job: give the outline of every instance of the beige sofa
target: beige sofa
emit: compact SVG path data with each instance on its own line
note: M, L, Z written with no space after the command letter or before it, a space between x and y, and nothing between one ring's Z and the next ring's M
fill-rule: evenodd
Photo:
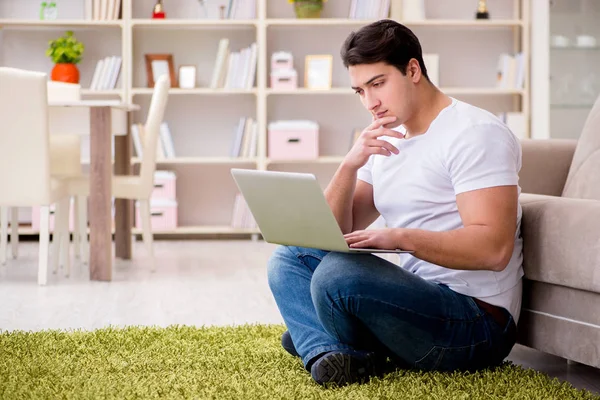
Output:
M522 233L524 244L524 262L525 280L521 318L519 322L518 343L574 361L600 368L600 97L590 112L578 141L562 140L523 140L523 165L520 176L522 192L520 200L523 208Z

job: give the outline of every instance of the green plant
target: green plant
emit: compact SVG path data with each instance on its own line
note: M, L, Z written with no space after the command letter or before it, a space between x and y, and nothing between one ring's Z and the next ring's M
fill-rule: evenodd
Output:
M69 63L76 64L81 61L85 46L74 37L72 31L67 31L64 36L54 40L49 41L49 47L46 52L46 56L50 57L55 64L64 63Z

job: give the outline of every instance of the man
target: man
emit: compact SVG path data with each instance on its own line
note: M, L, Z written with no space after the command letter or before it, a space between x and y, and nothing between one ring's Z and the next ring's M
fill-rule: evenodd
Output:
M399 266L371 254L349 254L286 246L279 247L270 259L268 269L269 284L288 330L282 337L282 344L290 353L299 355L316 382L344 384L361 381L382 372L383 360L390 358L400 367L428 370L475 370L500 364L514 345L521 298L522 256L518 176L521 164L521 149L518 139L491 113L447 96L438 90L428 79L419 41L408 28L391 20L382 20L366 26L348 37L341 51L343 62L348 69L352 86L374 120L362 133L337 170L325 191L325 196L350 246L389 249L401 248L415 252L400 255ZM379 215L383 216L387 229L367 229Z

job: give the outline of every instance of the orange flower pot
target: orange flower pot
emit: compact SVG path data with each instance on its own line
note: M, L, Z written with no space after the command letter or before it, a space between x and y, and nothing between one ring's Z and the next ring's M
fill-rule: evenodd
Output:
M53 67L51 74L51 79L54 81L58 81L70 83L79 83L80 76L79 71L75 64L69 63L58 63Z

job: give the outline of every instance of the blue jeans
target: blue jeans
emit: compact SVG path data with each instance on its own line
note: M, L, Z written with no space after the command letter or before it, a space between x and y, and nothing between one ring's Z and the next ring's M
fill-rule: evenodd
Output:
M310 360L325 352L346 349L373 351L392 358L403 367L425 370L475 370L500 364L509 353L515 342L515 322L506 310L507 322L503 327L490 315L483 311L471 297L454 292L446 286L429 282L382 258L369 254L350 254L287 246L279 246L269 260L268 269L269 285L296 349L306 367Z

